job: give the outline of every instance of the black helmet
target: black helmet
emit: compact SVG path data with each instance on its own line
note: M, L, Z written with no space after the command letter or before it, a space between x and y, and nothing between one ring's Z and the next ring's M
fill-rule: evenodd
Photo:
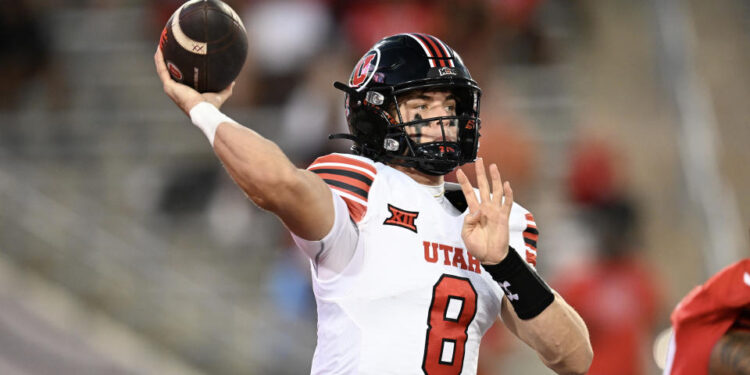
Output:
M424 173L432 175L444 175L458 166L475 160L477 154L480 122L479 109L481 90L456 52L434 36L411 33L386 37L377 43L359 60L346 84L335 82L333 86L346 92L345 106L350 133L333 135L329 138L346 138L354 141L353 152L375 160L412 167ZM404 123L399 108L398 98L402 94L415 90L428 90L443 89L451 92L456 100L456 114L452 116L433 117ZM448 141L444 136L441 142L417 143L407 135L404 127L438 120L442 128L445 122L459 126L456 141ZM395 113L395 117L390 114L389 109Z

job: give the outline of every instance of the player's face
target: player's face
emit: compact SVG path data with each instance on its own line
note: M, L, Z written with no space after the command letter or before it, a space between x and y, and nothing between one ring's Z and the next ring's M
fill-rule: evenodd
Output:
M403 98L399 100L399 108L403 122L409 122L417 120L445 116L456 116L456 100L454 96L450 91L444 90L438 91L418 91L407 95ZM423 143L447 141L453 142L457 141L457 124L455 120L435 120L433 121L419 123L405 127L406 133L417 143Z

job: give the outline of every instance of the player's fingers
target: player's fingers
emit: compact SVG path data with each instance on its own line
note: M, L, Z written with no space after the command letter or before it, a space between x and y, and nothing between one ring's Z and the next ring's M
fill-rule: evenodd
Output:
M236 83L236 81L233 81L232 83L219 93L223 96L226 97L232 96L230 95L233 93L233 89Z
M154 57L155 64L157 73L160 79L164 84L168 83L171 79L167 70L167 68L163 60L162 51L161 53L161 48L157 47Z
M512 206L514 198L512 189L509 182L506 181L503 185L504 200L501 209L503 213L509 217Z
M496 164L494 163L490 165L490 175L492 183L492 196L493 202L500 204L503 194L503 185L500 172Z
M225 89L218 93L219 97L219 98L222 102L227 100L232 94L233 92L233 88L235 84L234 80L230 85L225 88Z
M226 102L232 94L235 82L232 83L222 90L223 91L212 93L214 92L203 93L202 96L204 99L218 108L222 106L224 102Z
M174 100L174 93L176 89L175 86L178 84L172 80L171 76L163 59L161 48L157 48L155 55L155 62L157 73L163 85L164 92Z
M468 179L461 169L458 169L456 175L469 208L470 212L475 212L478 210L479 204L477 200L476 195L472 186Z
M478 209L474 211L465 216L464 221L464 225L467 226L473 226L480 222L481 216L481 209Z
M482 158L477 158L475 165L476 170L477 182L480 193L481 203L490 202L490 189L485 170Z

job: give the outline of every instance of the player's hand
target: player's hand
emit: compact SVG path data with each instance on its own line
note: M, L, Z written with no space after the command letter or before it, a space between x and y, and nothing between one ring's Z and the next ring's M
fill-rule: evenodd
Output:
M477 180L481 202L478 201L474 190L465 174L459 169L457 173L457 177L467 202L469 211L464 220L462 231L462 238L470 254L484 264L496 264L503 260L507 254L509 243L509 220L513 199L513 193L508 182L503 183L497 165L493 163L489 168L492 184L491 188L486 175L483 161L480 157L475 163Z
M232 94L234 82L219 93L201 93L188 86L175 81L171 78L163 58L161 48L157 48L154 58L157 73L163 85L164 92L179 106L182 111L189 115L189 111L196 105L204 101L208 102L220 109L223 104Z

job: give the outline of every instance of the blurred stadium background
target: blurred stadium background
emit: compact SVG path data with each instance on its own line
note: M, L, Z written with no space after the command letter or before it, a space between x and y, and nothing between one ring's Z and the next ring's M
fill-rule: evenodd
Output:
M587 319L597 355L591 374L658 374L658 365L652 352L656 336L669 326L669 313L682 296L720 268L749 254L750 192L750 70L750 2L737 0L465 0L459 1L227 0L242 15L250 37L250 56L225 112L280 144L301 167L323 152L347 150L345 141L326 142L326 134L344 129L342 95L331 87L332 80L346 80L355 61L381 36L406 31L434 33L458 50L484 90L482 116L484 124L481 155L498 163L514 187L518 201L535 213L540 232L538 269ZM315 308L309 287L307 266L276 219L254 207L228 179L203 136L162 92L151 61L162 26L181 0L0 0L0 75L0 374L308 374L315 341ZM530 352L498 326L484 341L480 374L548 374Z

